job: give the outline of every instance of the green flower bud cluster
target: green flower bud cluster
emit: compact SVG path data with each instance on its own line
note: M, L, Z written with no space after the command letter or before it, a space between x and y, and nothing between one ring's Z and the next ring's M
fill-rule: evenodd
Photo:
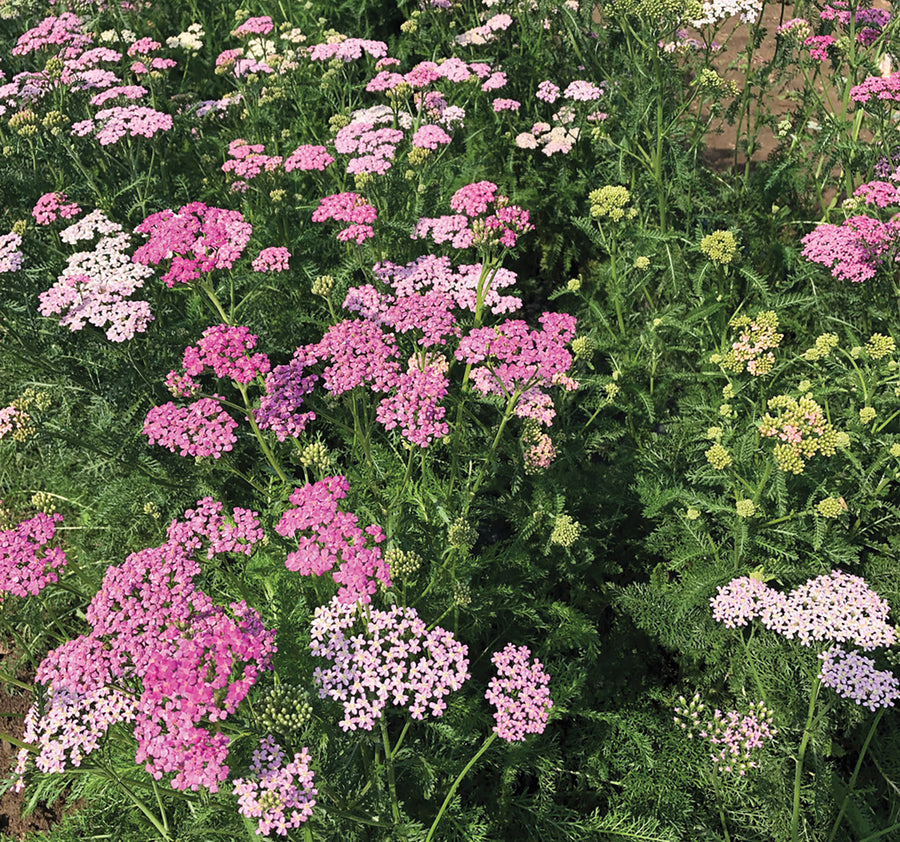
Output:
M900 443L896 443L890 446L889 453L890 455L896 458L900 458Z
M724 96L734 96L738 93L736 83L727 81L712 68L703 68L694 83L700 90L709 95L717 97Z
M408 152L408 161L411 166L418 166L425 162L431 156L431 150L426 148L414 147Z
M478 537L478 533L468 522L464 517L460 517L451 525L448 531L448 540L451 546L462 549L469 550L475 545Z
M591 217L599 220L607 217L616 222L626 219L633 219L637 213L636 209L628 207L631 198L629 190L623 186L608 185L589 192L590 212Z
M646 270L650 265L650 261L649 257L643 256L638 256L635 260L633 265L635 269L642 270Z
M701 240L700 247L701 251L713 264L722 266L729 265L733 260L737 252L737 242L733 233L725 230L718 230L707 235Z
M809 361L816 361L827 357L837 346L839 341L837 335L832 333L827 333L819 336L816 340L815 345L804 352L803 358Z
M158 508L152 501L149 501L144 504L143 513L154 518L156 520L160 520L161 514Z
M53 496L47 492L39 491L32 495L30 502L32 507L45 514L52 514L56 511L53 500Z
M693 507L688 507L685 513L685 517L690 521L694 521L700 518L701 512L697 509Z
M334 114L329 119L328 123L330 132L335 135L343 128L350 124L351 120L348 115L340 114Z
M578 361L589 360L597 349L597 344L595 340L588 336L576 336L571 343L571 348L575 358Z
M388 563L390 574L392 578L408 578L414 576L416 572L420 569L422 562L421 556L414 552L410 551L405 551L395 547L387 550L384 554L384 559Z
M567 548L572 546L580 536L582 531L582 525L567 515L563 514L557 516L550 537L551 544Z
M827 497L822 500L818 503L816 508L820 515L826 518L838 518L847 511L847 505L843 498Z
M736 511L739 518L750 518L756 513L757 509L756 505L751 499L741 499L736 502Z
M663 22L672 23L684 22L702 17L702 4L696 0L614 0L610 5L611 11L644 19L655 24Z
M471 588L468 583L458 581L454 583L453 590L453 599L454 603L462 607L470 605L472 600Z
M874 333L867 342L865 348L871 359L877 360L889 355L896 349L896 345L895 341L892 337L883 335L878 333Z
M716 443L704 453L709 463L717 470L722 470L732 463L732 458L728 451L720 444Z
M303 467L308 469L313 468L322 472L327 471L331 465L331 458L325 445L320 442L315 442L304 447L300 453L300 462Z
M283 684L265 690L260 699L258 709L258 719L264 730L279 733L286 736L301 731L313 715L307 691L300 686Z
M327 299L330 295L335 283L335 279L330 275L323 275L315 278L311 286L312 295L313 294Z
M867 406L859 409L859 419L861 424L865 425L874 420L877 414L876 410L872 406Z

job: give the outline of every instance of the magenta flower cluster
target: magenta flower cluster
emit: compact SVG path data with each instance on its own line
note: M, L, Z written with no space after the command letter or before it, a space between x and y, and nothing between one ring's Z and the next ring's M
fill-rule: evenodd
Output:
M801 239L804 246L802 253L807 259L830 268L832 276L838 279L861 283L874 277L881 266L893 259L900 229L894 220L884 223L870 216L858 215L847 219L841 226L825 223L819 225Z
M157 265L163 261L171 260L169 269L161 278L169 288L176 283L188 283L215 269L231 268L244 251L253 229L240 212L207 206L199 201L180 207L178 213L168 209L150 215L135 228L135 232L148 235L148 240L135 251L134 262L146 265Z
M49 653L39 666L35 679L58 699L52 716L39 717L33 707L33 740L38 746L38 768L57 772L80 761L81 756L97 744L100 730L115 721L131 721L138 746L136 758L156 780L173 773L172 788L216 791L228 773L227 759L229 739L215 724L233 714L263 670L271 668L275 632L266 630L257 612L241 601L226 608L214 604L196 585L201 553L208 558L227 552L248 554L263 536L255 512L235 508L232 523L224 518L221 504L206 497L180 521L171 522L164 544L131 554L123 564L109 567L85 617L92 630ZM125 686L136 692L130 703L111 690ZM87 744L78 737L86 720L94 730ZM19 772L23 772L29 753L24 748L19 754Z
M176 396L188 396L195 393L200 386L192 379L201 375L207 368L211 369L217 378L228 378L240 384L248 384L258 376L267 374L271 368L268 358L265 353L250 353L256 346L258 337L250 333L247 327L222 324L209 327L205 330L196 346L188 346L183 353L183 375L170 370L165 383Z
M497 326L474 329L461 340L455 354L457 359L473 366L471 373L472 382L482 394L500 396L509 402L518 416L549 426L555 416L552 398L543 390L552 386L562 386L566 391L577 389L579 384L566 374L574 359L564 346L574 338L576 319L570 314L546 312L540 316L541 330L531 330L522 320L508 320Z
M390 572L379 545L385 540L384 532L375 523L360 529L357 515L339 510L337 502L345 497L350 485L344 476L333 476L294 490L289 499L294 507L284 512L275 530L285 538L294 538L298 532L312 534L301 534L298 539L298 549L289 553L285 561L287 569L306 575L320 576L331 571L333 580L340 586L336 598L340 602L348 604L369 603L379 584L391 587Z
M198 400L185 407L169 402L149 409L143 425L143 433L148 436L149 444L157 444L183 456L220 458L223 452L231 451L237 440L234 431L238 425L220 406L221 396L215 395Z
M59 192L49 192L40 197L33 208L32 215L38 225L47 226L59 219L69 219L79 214L81 210L77 203L69 203L67 195Z
M296 753L291 763L285 763L285 754L272 735L267 735L254 752L250 769L252 778L238 778L233 781L233 795L238 797L239 813L246 818L257 819L257 835L268 837L273 833L286 837L289 830L298 827L310 817L316 802L317 791L313 784L314 773L310 766L310 756L306 746Z
M56 524L63 522L60 514L49 515L41 513L21 522L15 528L0 531L0 603L6 594L24 597L37 594L49 584L58 581L57 570L66 565L67 561L65 553L61 548L47 546L56 536Z
M256 272L280 272L289 270L290 251L283 247L270 247L261 250L259 254L252 262L251 267Z
M320 199L318 208L313 212L312 218L313 222L321 222L329 219L349 224L335 235L338 240L344 242L353 241L359 244L374 236L374 231L371 225L377 218L377 212L362 196L351 192L345 192L324 197Z
M553 703L549 693L549 678L539 660L529 661L531 653L527 647L509 644L502 650L494 653L491 660L498 673L490 682L484 697L496 707L494 732L501 738L509 742L524 741L528 734L541 734L545 729Z
M437 626L430 631L412 607L395 606L387 612L369 608L363 613L356 604L348 604L336 598L316 610L311 629L310 647L313 655L327 659L332 665L315 669L314 676L321 698L331 698L342 703L344 716L339 725L345 731L372 730L387 706L407 707L411 718L421 720L427 714L440 717L447 707L445 699L452 691L458 690L469 677L467 647L457 641L451 633Z

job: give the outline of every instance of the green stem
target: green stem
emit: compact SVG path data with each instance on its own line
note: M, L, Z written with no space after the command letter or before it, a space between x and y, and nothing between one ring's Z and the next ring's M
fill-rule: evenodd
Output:
M279 462L263 436L255 420L252 408L251 409L246 384L236 383L237 387L241 393L246 412L246 416L253 432L267 460L283 483L289 484L289 481Z
M400 817L395 778L392 752L387 731L387 727L384 716L380 720L380 726L383 745L385 753L385 762L387 773L389 790L391 799L391 808L393 819L396 824L400 824Z
M821 680L817 677L814 682L809 704L807 717L797 757L794 782L793 801L790 829L790 842L799 842L799 826L802 773L804 760L809 741L812 735L811 728L818 695L821 685Z
M429 830L424 842L431 842L437 827L450 802L462 780L478 760L490 746L497 737L496 733L492 732L485 740L480 748L455 779L442 804L440 809Z
M830 833L826 842L832 842L840 826L843 817L850 800L851 794L862 766L862 763L877 727L883 715L885 708L880 708L871 725L858 757L857 761L850 779L845 796L842 802L840 810Z
M726 818L724 813L723 800L719 778L717 771L713 767L712 774L713 787L716 798L716 803L719 816L723 831L725 842L732 842L728 831Z

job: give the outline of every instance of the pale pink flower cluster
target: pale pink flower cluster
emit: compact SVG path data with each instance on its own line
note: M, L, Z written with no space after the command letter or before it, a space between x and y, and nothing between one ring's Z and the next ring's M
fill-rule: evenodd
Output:
M235 508L232 525L222 516L222 505L206 497L180 521L172 521L164 544L131 554L122 565L110 566L84 617L92 630L49 653L37 669L36 680L48 689L55 704L44 718L35 704L30 715L38 751L38 768L57 773L97 746L104 729L114 722L131 722L138 745L136 760L157 780L173 772L172 788L216 791L228 774L227 758L229 739L215 724L233 714L263 670L271 668L275 632L266 630L257 612L238 602L226 609L213 603L194 583L201 570L196 557L205 550L207 558L226 552L250 553L253 544L263 538L255 512ZM135 696L126 700L112 689L124 686L135 688ZM17 773L24 773L30 751L19 751ZM16 788L25 785L20 776Z
M38 225L47 226L59 219L70 219L79 214L81 210L77 203L67 203L67 194L58 192L49 192L40 197L32 210L32 215Z
M171 130L173 123L171 116L148 107L133 105L131 106L117 106L99 111L94 118L74 123L71 128L71 135L81 137L93 133L96 140L103 146L114 144L124 136L152 138L156 133Z
M541 734L545 729L553 703L549 693L549 677L538 660L529 661L531 653L527 647L508 644L504 649L493 654L491 660L498 673L491 680L484 697L496 707L494 732L501 738L509 742L524 741L528 734Z
M259 254L252 262L251 267L256 272L280 272L289 270L290 251L283 247L270 247L262 250Z
M22 242L22 236L12 231L4 235L0 235L0 274L18 271L22 267L23 261L23 253L18 249Z
M451 143L451 137L443 129L436 125L430 124L426 124L421 126L414 134L412 138L412 146L415 147L436 150L439 146Z
M549 427L556 414L551 396L543 389L559 385L567 391L577 389L579 384L566 374L574 361L565 346L575 335L576 318L568 314L545 312L540 316L541 330L531 330L523 320L508 320L498 326L474 329L461 340L455 354L457 359L472 366L471 373L472 383L481 394L501 396L519 417L533 420Z
M92 251L75 253L67 259L67 266L51 288L40 294L39 312L46 317L62 314L59 324L75 332L81 330L88 324L105 329L108 340L115 342L127 341L146 331L153 318L148 301L130 298L152 274L151 268L134 262L130 253L130 235L120 231L101 236ZM107 230L122 227L100 215L92 215L95 226L86 217L62 232L64 241L76 241L91 230Z
M286 754L271 735L267 735L254 752L250 769L252 777L234 779L232 794L238 797L239 813L244 817L257 820L256 835L268 837L273 833L284 836L310 818L316 802L317 791L313 784L314 773L310 766L310 756L307 748L303 747L290 763L285 763Z
M398 296L403 297L415 292L430 290L442 293L451 299L456 307L474 312L480 292L484 309L495 314L510 313L520 308L521 300L515 296L499 294L498 290L508 288L516 283L517 277L513 271L500 267L486 267L480 263L460 265L454 269L448 256L424 255L403 266L386 261L375 264L372 271L381 280L391 285Z
M47 546L56 536L56 524L62 522L63 518L60 514L49 515L40 513L31 518L24 520L11 530L0 530L0 603L6 593L21 597L37 594L48 585L58 581L57 570L67 564L66 554L61 548ZM0 416L0 431L3 422Z
M360 729L371 731L387 706L407 707L411 718L421 720L427 714L440 717L447 707L445 699L450 692L458 690L469 677L467 647L457 641L451 633L437 626L430 631L412 607L395 606L387 612L370 608L363 614L355 604L346 604L336 599L316 609L312 625L310 647L313 655L328 659L332 666L315 669L314 676L321 698L331 698L342 703L345 717L338 723L345 732Z
M199 201L180 207L178 212L167 209L150 215L135 228L135 232L149 235L148 241L137 249L133 258L136 263L156 265L165 260L171 260L170 269L161 277L166 286L171 287L177 282L188 283L215 269L231 268L244 251L253 229L240 212L207 206Z
M140 85L121 85L108 88L93 96L89 101L92 106L98 107L112 100L122 97L127 100L134 101L142 98L148 94L148 89Z
M31 417L28 412L18 407L14 403L0 409L0 439L12 434L14 438L20 430L28 430L31 426Z
M797 638L804 647L820 641L850 642L865 650L892 645L896 638L896 630L886 622L889 611L888 603L871 590L862 578L835 569L830 574L812 578L786 596L752 577L739 577L719 589L717 595L710 602L715 619L730 628L743 626L758 618L765 627L790 639Z
M80 220L68 226L60 232L60 240L67 244L72 245L83 240L89 240L98 235L104 236L120 233L123 229L121 225L110 220L106 216L101 210L97 209L89 213Z
M12 48L12 55L19 56L24 56L48 47L58 47L63 46L79 52L92 43L93 37L82 29L82 22L78 16L68 11L59 16L48 16L35 26L27 31L18 38L16 46Z
M365 240L374 236L374 230L371 225L377 218L376 209L367 202L364 197L352 192L345 192L320 198L318 208L313 212L312 219L315 223L331 219L349 224L335 236L341 242L353 241L361 245Z
M382 174L390 169L397 145L404 137L402 130L387 127L377 128L371 123L361 120L355 120L348 125L340 129L335 139L335 149L339 154L354 155L348 162L346 171L351 174L365 173Z
M568 154L574 146L580 134L579 127L569 127L563 124L557 124L552 127L547 122L537 122L529 132L523 132L516 136L515 143L517 147L525 149L534 149L540 147L542 151L548 158L557 153Z
M350 485L344 476L333 476L294 490L289 499L294 507L284 512L275 529L283 537L292 538L299 532L312 532L298 537L298 549L289 553L285 561L287 569L301 574L320 576L330 571L333 580L340 586L336 598L338 602L350 605L370 602L379 582L386 587L391 586L388 564L384 559L379 544L386 539L381 528L374 523L360 529L356 515L338 510L338 501L346 497Z
M523 439L525 472L531 474L538 473L549 468L556 457L557 453L550 436L539 429L526 430Z
M519 101L507 98L498 98L493 100L492 108L495 113L499 113L505 111L510 111L517 112L521 104Z
M497 37L496 33L507 30L512 24L512 19L510 15L501 12L489 18L484 24L466 31L454 38L458 46L483 45L492 41Z
M365 54L378 59L387 55L387 44L381 41L353 38L346 38L337 42L319 44L307 48L311 61L326 61L332 59L337 59L347 62L361 58Z
M879 708L892 707L900 697L900 682L894 674L887 670L876 670L875 660L852 651L848 652L840 647L834 646L821 653L818 658L822 661L820 676L823 685L832 689L840 696L874 712Z

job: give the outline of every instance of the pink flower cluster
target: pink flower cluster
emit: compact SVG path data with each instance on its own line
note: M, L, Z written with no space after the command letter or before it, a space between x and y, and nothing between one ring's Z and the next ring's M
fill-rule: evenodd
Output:
M894 251L900 232L900 225L892 220L886 223L865 215L858 215L848 219L839 226L826 223L820 224L802 238L804 247L802 253L808 260L829 267L834 278L859 283L872 279L883 264L893 258Z
M254 751L250 771L253 777L248 779L240 778L234 780L232 794L238 797L239 813L244 817L258 820L256 834L262 836L270 836L273 832L286 837L289 829L297 828L311 816L316 800L317 791L313 784L314 773L310 766L310 756L306 746L296 753L290 763L285 764L285 753L271 734L260 741L259 747Z
M49 515L41 513L21 522L13 529L0 531L0 603L5 593L21 597L37 594L49 584L58 581L56 570L66 565L68 559L60 547L48 547L39 555L44 547L54 539L56 532L56 524L62 522L63 518L60 514Z
M93 133L96 140L103 146L115 143L125 136L150 138L159 132L164 132L172 129L173 121L171 115L143 106L133 105L129 106L116 106L96 112L94 118L74 123L71 128L71 135L81 137Z
M310 411L300 411L306 396L311 393L319 376L304 371L318 360L303 346L296 350L291 361L287 364L275 367L265 379L265 392L261 398L259 409L254 411L254 418L260 428L273 430L280 442L289 437L298 438L310 421L315 419L315 413Z
M267 16L261 16L257 17L250 17L230 33L235 37L243 37L249 35L265 35L271 33L274 27L271 17Z
M324 43L307 47L311 61L327 61L333 59L337 59L347 62L361 58L365 54L377 58L381 58L387 55L387 44L381 41L353 38L348 38L335 43Z
M545 729L553 703L549 693L549 678L539 660L529 661L531 652L526 646L517 647L509 643L504 649L493 654L491 660L498 673L490 682L484 697L496 707L494 732L501 738L509 742L524 741L527 734L541 734Z
M834 646L821 653L819 657L822 662L820 676L823 685L832 689L840 696L872 711L885 707L892 707L900 697L900 681L889 671L876 669L874 660L855 652L848 652L840 647Z
M108 88L93 96L90 100L90 105L98 107L112 100L122 97L127 100L133 101L141 99L149 93L148 89L140 85L121 85Z
M24 56L48 47L56 47L63 46L79 52L93 41L92 36L83 31L81 21L74 13L66 12L58 17L54 16L49 16L20 36L12 50L12 55L19 56Z
M388 564L383 558L379 544L386 539L379 525L371 524L363 529L359 527L356 515L338 510L338 500L345 498L350 485L344 476L333 476L294 490L289 499L294 506L283 514L275 530L284 537L291 538L298 532L312 531L312 535L301 535L298 539L298 549L288 554L285 563L287 569L306 575L320 576L332 571L332 578L340 586L336 598L339 602L348 604L369 603L380 581L386 588L391 586Z
M47 226L59 219L69 219L79 214L81 210L77 203L67 203L67 195L59 192L50 192L41 196L36 203L32 211L32 215L38 225Z
M0 273L8 273L17 271L22 267L23 261L23 253L18 249L22 242L22 236L12 231L4 235L0 236Z
M512 24L512 19L510 15L503 13L491 16L483 25L467 30L455 38L456 44L462 46L480 46L495 40L496 34L509 28Z
M862 83L851 88L850 93L851 99L859 103L867 103L871 100L900 102L900 72L895 72L886 77L876 76L867 77Z
M355 120L339 130L335 138L335 149L339 154L356 155L348 162L346 171L351 174L365 173L382 174L388 170L394 157L397 144L404 138L402 130L387 127L377 128L372 123L361 120Z
M0 439L12 434L15 439L18 432L23 431L22 435L25 435L24 431L29 429L31 425L31 417L28 412L20 408L14 404L11 404L0 409Z
M228 153L231 159L226 161L222 166L222 171L227 174L234 175L238 180L231 185L231 191L242 191L247 189L247 181L252 179L264 172L272 172L281 166L283 160L281 156L270 156L265 154L265 146L261 144L251 144L244 140L239 138L229 142Z
M92 214L61 232L62 239L68 242L77 241L81 235L93 236L93 231L102 230L111 232L101 236L92 251L75 253L67 259L67 266L53 287L40 294L39 312L46 317L62 314L59 324L74 332L83 329L87 323L106 330L107 339L114 342L122 342L146 331L153 318L148 301L130 298L153 273L149 267L136 263L128 253L130 237L121 231L121 226L106 219L102 214L96 217Z
M443 129L436 125L430 124L425 124L416 130L412 138L412 146L414 147L435 150L440 146L451 143L451 137Z
M407 707L411 718L421 720L427 714L440 717L447 707L445 697L452 691L458 690L469 677L467 647L457 641L451 633L439 627L429 630L413 608L396 606L387 612L369 608L364 615L356 605L343 603L336 598L316 610L311 629L310 647L313 655L328 659L332 666L315 669L314 676L321 698L331 698L342 703L345 717L338 723L343 730L371 730L388 705Z
M578 388L579 383L565 374L574 361L565 346L575 335L576 317L562 313L545 312L540 316L541 330L530 330L523 320L508 320L498 326L475 329L461 340L455 354L457 359L473 366L471 374L473 384L482 394L500 396L512 404L516 415L549 426L555 415L552 399L543 389L553 386L561 386L568 391Z
M192 378L202 374L207 367L212 369L217 378L228 378L240 384L251 383L257 376L267 374L271 368L268 358L264 353L249 354L257 343L258 337L250 333L247 327L221 324L207 328L196 346L189 346L184 350L183 363L184 374L180 375L173 371L168 374L166 382L175 395L185 397L196 392L199 386Z
M454 271L449 257L443 256L427 255L418 258L403 266L386 261L375 264L372 271L381 280L391 285L398 296L407 296L414 292L432 290L446 295L459 308L475 312L479 300L488 312L499 314L515 311L521 306L521 300L515 296L499 294L498 290L507 288L515 284L517 277L514 272L501 267L486 266L480 263L460 265Z
M170 288L177 282L188 283L215 269L231 268L243 252L251 236L252 227L239 212L208 206L199 201L180 207L178 213L168 209L150 215L137 226L135 232L149 235L149 240L137 249L133 258L136 263L156 265L165 260L171 260L170 267L161 279Z
M896 630L886 622L890 607L860 577L834 570L830 574L812 578L786 596L752 577L738 577L719 589L716 596L710 602L715 619L730 628L743 626L758 618L765 627L790 639L797 638L804 647L820 641L851 642L865 650L892 645L896 639Z
M252 262L251 267L256 272L280 272L289 270L289 260L291 256L290 252L284 247L270 247L262 250L259 254Z
M157 444L185 456L220 458L223 452L231 451L237 440L234 431L238 425L220 406L221 396L215 395L195 401L185 408L170 402L150 409L144 421L143 431L148 437L150 444Z
M515 247L518 236L533 229L529 221L529 213L518 206L509 204L508 198L497 194L498 187L491 182L483 181L464 186L451 196L450 205L457 215L419 219L411 239L430 237L437 244L449 241L454 248L465 248L483 245L491 246L499 244L507 248Z
M342 242L353 241L361 245L365 240L374 236L374 230L371 225L377 218L377 212L362 196L351 192L345 192L324 197L320 199L318 208L313 212L312 219L315 223L331 219L350 224L335 235L337 239Z
M264 669L269 669L274 648L274 632L265 629L258 614L241 601L226 608L214 604L194 583L201 570L196 556L205 550L208 558L227 551L248 554L262 535L255 512L235 508L233 523L225 522L221 505L206 497L180 521L172 521L164 544L131 554L122 565L109 567L85 617L92 630L49 653L37 669L36 680L56 696L52 717L39 717L37 704L32 710L33 738L39 747L37 765L45 771L61 771L96 746L102 731L115 721L133 721L138 746L136 758L156 780L173 772L172 788L216 791L228 773L227 758L229 738L215 726L234 712ZM136 697L128 701L112 690L119 686L137 687ZM23 748L18 757L17 774L23 774L29 753ZM89 722L92 732L84 739L84 723Z
M295 169L303 171L310 171L315 170L322 171L335 160L327 151L324 146L318 145L303 144L295 149L284 161L284 170L289 173Z

